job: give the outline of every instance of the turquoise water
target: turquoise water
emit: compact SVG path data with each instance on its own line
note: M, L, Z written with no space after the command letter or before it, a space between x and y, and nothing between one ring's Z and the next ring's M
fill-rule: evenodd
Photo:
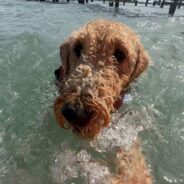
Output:
M79 5L74 3L59 5L46 3L12 0L6 1L0 0L0 184L27 184L88 183L103 183L104 178L109 176L114 172L111 161L113 157L115 147L125 145L139 133L146 158L153 173L155 184L184 184L184 57L184 9L177 10L175 17L167 17L168 7L164 9L140 6L136 8L130 5L118 11L109 8L100 4ZM56 93L53 72L60 64L58 50L59 46L66 36L88 21L98 18L106 18L116 20L128 24L139 34L144 45L152 58L152 64L148 72L142 76L135 88L131 93L132 99L122 110L122 112L128 109L131 113L114 120L117 124L103 131L101 138L93 141L82 141L75 137L71 132L60 129L56 124L52 106ZM114 117L119 116L115 113Z

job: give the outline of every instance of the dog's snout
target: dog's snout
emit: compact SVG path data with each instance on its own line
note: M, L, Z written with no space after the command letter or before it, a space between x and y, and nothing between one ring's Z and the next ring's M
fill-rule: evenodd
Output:
M62 115L64 116L69 123L75 126L79 126L82 127L86 125L89 121L90 117L90 113L85 110L84 108L80 107L79 107L75 104L68 103L64 104L61 110Z

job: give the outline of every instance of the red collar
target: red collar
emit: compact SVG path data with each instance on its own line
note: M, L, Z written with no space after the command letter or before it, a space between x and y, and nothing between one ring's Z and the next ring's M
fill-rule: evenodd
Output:
M114 105L113 105L115 110L119 110L119 108L123 105L123 101L125 94L125 92L121 92L120 96L118 98L115 102Z

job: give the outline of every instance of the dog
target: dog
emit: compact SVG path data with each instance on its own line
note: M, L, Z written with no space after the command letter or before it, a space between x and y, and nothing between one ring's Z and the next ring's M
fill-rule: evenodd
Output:
M54 103L54 110L58 124L63 128L70 128L75 133L83 138L93 138L99 134L101 128L109 126L110 120L110 114L121 106L123 98L131 83L141 75L146 69L150 62L150 57L144 48L135 32L130 28L124 24L108 20L99 19L90 22L80 29L72 34L60 47L60 55L62 62L62 66L58 69L55 72L59 94ZM152 180L145 161L143 154L141 153L139 144L135 142L129 150L121 150L117 152L118 160L117 175L108 182L114 184L151 184Z

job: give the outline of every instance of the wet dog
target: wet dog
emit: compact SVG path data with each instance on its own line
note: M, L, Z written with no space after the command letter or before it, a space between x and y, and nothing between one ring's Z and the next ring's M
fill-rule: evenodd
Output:
M57 121L60 126L64 128L70 128L77 134L84 138L93 138L100 132L101 128L109 126L110 120L110 114L121 105L121 100L131 83L143 73L149 64L150 59L138 37L129 27L123 24L107 20L96 20L87 24L79 30L73 33L60 47L60 54L62 62L62 65L55 73L59 90L59 94L54 103L54 109ZM139 144L135 143L130 150L126 151L122 149L116 154L119 155L118 174L109 182L113 183L132 184L151 184L152 181L145 163L144 157L140 151Z

